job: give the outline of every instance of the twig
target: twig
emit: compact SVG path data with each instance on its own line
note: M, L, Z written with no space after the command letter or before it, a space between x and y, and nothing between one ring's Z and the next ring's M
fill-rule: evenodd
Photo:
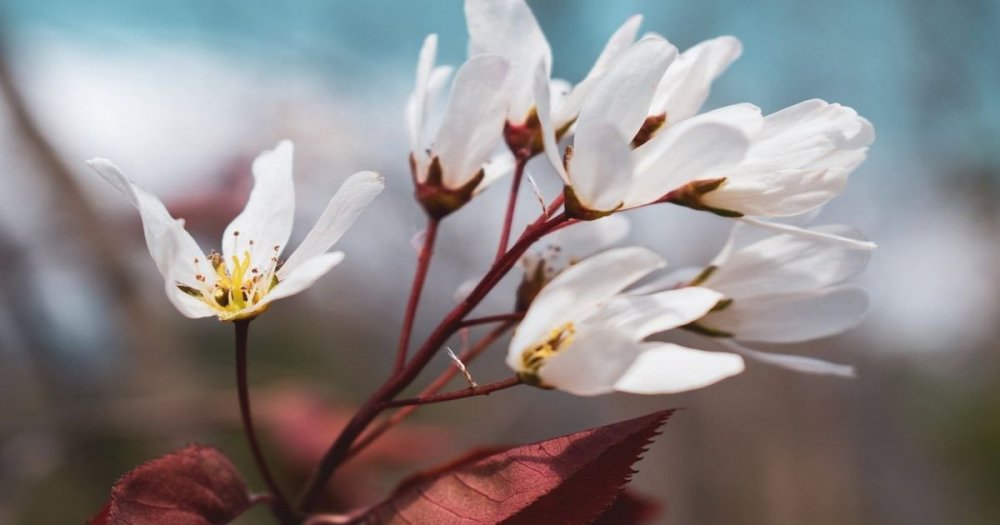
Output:
M394 374L402 369L405 364L416 313L423 287L425 283L435 243L439 220L434 218L429 218L423 241L423 245L418 255L418 262L413 281L398 345L394 369Z
M501 314L468 319L459 323L459 327L463 328L475 326L483 324L487 324L501 322L518 321L524 318L524 312L514 312L516 313Z
M370 445L392 427L401 422L418 409L420 405L410 405L399 409L359 439L350 450L348 457L352 457ZM458 358L467 364L475 359L514 326L515 322L508 322L496 328L484 337L471 348L459 354ZM449 383L460 371L455 367L449 367L436 378L433 382L420 392L420 396L428 396L437 393Z
M489 395L494 392L510 388L522 384L522 380L516 376L499 382L467 388L462 390L429 396L422 396L415 398L390 401L382 404L382 409L398 407L429 404L450 401L472 397Z

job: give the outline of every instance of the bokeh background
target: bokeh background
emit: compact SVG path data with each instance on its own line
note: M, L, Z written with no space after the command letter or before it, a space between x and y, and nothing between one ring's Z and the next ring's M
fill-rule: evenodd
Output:
M299 237L345 177L364 168L382 171L389 187L342 241L347 261L305 294L279 303L251 328L253 399L265 440L287 486L301 482L304 467L388 372L415 258L410 239L422 229L422 215L410 197L402 114L422 37L439 32L444 62L456 63L464 57L466 38L461 1L241 1L7 0L0 3L0 160L0 523L79 523L97 510L114 480L135 465L195 440L221 447L260 489L238 426L232 367L232 327L212 320L188 321L170 307L143 244L136 212L82 163L87 157L107 156L168 203L210 249L245 200L252 156L283 138L295 140ZM610 33L632 13L645 13L644 29L663 34L681 48L727 33L741 38L746 52L715 85L708 107L749 100L769 112L814 96L852 106L875 124L879 139L843 196L825 209L818 222L847 222L860 227L881 246L862 282L873 294L873 311L863 326L846 336L783 349L858 366L856 381L800 375L751 363L746 373L705 390L665 397L611 396L589 400L527 388L425 409L340 477L344 502L373 502L406 474L460 454L471 446L532 441L669 407L682 407L640 465L634 488L662 504L660 523L879 524L995 523L1000 513L1000 361L997 354L1000 221L1000 4L990 0L805 2L804 1L531 1L554 50L556 76L581 79ZM416 333L425 336L451 304L456 285L483 271L495 244L505 192L497 187L445 223ZM634 214L631 240L658 249L674 264L703 263L725 240L727 221L684 210L659 208ZM472 367L480 383L506 377L500 344ZM511 279L482 307L483 314L507 311L515 282ZM522 221L538 212L530 192L519 202ZM268 523L267 514L258 508L239 523ZM533 166L549 196L555 189L541 167ZM442 354L423 381L450 365Z

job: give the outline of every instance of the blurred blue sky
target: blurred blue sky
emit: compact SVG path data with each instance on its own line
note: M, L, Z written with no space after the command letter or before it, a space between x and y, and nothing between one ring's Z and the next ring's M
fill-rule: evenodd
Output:
M647 16L643 29L662 33L682 49L717 34L735 34L745 43L745 55L716 86L714 103L752 101L771 111L805 98L818 97L851 105L874 121L879 132L879 146L872 150L876 165L891 164L905 168L894 175L909 176L913 166L996 164L1000 158L1000 101L1000 3L988 0L914 2L908 0L809 2L790 0L747 2L739 0L697 1L562 1L531 2L554 48L556 74L571 80L581 78L611 31L629 15L640 12ZM146 2L129 1L15 0L4 3L4 20L17 45L29 45L36 38L65 39L115 52L146 46L200 46L239 61L277 62L324 73L344 92L371 93L372 82L401 80L398 72L411 69L421 38L431 31L441 34L444 61L457 62L464 54L465 32L461 1L416 2L405 0L377 0L368 2L193 0Z

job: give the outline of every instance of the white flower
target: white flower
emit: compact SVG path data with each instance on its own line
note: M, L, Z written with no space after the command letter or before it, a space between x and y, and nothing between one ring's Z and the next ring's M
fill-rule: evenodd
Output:
M255 184L245 208L227 227L222 239L221 254L213 250L207 257L183 226L183 220L173 219L159 199L137 186L107 159L91 159L87 164L125 195L140 213L148 249L165 281L165 290L169 299L180 312L191 319L215 315L222 321L248 319L260 314L275 300L293 295L308 287L343 259L343 252L326 253L351 225L361 212L384 187L383 177L373 172L360 172L347 179L297 249L282 262L280 257L291 234L295 206L292 166L293 145L284 140L272 151L262 153L253 163Z
M678 392L706 386L743 370L742 358L734 354L706 352L667 343L643 341L647 336L687 324L701 317L718 303L722 294L703 288L693 287L641 296L620 295L623 289L665 264L660 257L643 248L621 248L599 254L574 265L557 276L537 296L516 331L509 347L507 363L526 382L579 395L597 395L615 391L648 394Z
M407 103L406 114L414 177L418 185L431 185L446 191L466 192L469 197L482 180L484 165L500 142L508 101L506 86L510 67L506 59L496 55L478 55L471 58L459 68L452 83L449 100L437 131L430 130L429 107L442 91L450 74L449 67L434 67L438 37L432 34L427 37L420 53L414 90Z
M628 235L630 224L624 216L612 215L601 219L576 223L558 230L548 235L526 251L519 261L524 273L522 281L518 289L516 310L524 311L546 284L568 268L594 254L607 249L620 242Z
M726 37L704 43L674 61L675 48L659 37L646 37L629 48L600 79L584 101L576 125L572 155L564 163L556 150L555 126L540 113L547 158L567 184L567 211L579 218L595 218L615 211L660 202L671 202L732 217L797 215L821 206L841 192L849 174L862 162L874 136L872 126L852 109L812 99L763 118L758 107L743 103L692 116L707 96L711 81L740 53L739 41ZM542 71L536 75L536 99L544 98Z
M725 297L712 311L685 328L727 341L735 340L774 343L793 343L826 337L844 332L859 324L867 312L870 303L865 290L842 283L863 271L870 258L871 251L794 234L774 235L760 239L756 232L737 224L724 248L707 268L681 271L633 291L639 293L689 286L709 288ZM756 359L806 372L850 375L854 372L848 367L803 357L758 352L728 342L728 347ZM863 236L856 230L847 226L832 225L809 228L810 231L864 240Z
M491 54L503 56L512 64L508 89L511 96L507 114L508 123L522 126L529 118L536 105L535 77L537 67L544 71L547 103L551 99L551 112L547 114L558 130L565 130L575 119L582 100L595 83L635 40L642 16L632 16L612 36L585 78L575 86L561 80L550 80L552 61L551 47L525 0L465 0L465 11L470 38L468 55Z
M817 208L841 193L846 185L849 174L863 162L868 148L874 140L874 128L851 108L818 100L808 100L767 116L758 134L754 136L743 160L737 165L722 168L704 175L702 179L725 179L718 188L701 196L701 204L711 209L734 211L746 215L769 216L786 216L797 215Z

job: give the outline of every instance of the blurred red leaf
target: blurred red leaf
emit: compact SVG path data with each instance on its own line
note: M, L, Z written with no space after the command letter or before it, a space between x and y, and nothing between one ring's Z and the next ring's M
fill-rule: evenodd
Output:
M626 488L618 495L613 504L594 521L591 525L639 525L650 522L661 514L661 505L657 502Z
M112 488L110 499L89 523L95 525L211 525L228 523L251 506L246 483L229 460L216 449L198 445L190 446L139 466L119 479Z
M362 517L362 521L378 523L444 523L567 524L590 523L611 507L634 472L632 467L673 411L667 410L641 417L540 442L499 451L474 452L451 464L413 477L401 484L390 498Z

